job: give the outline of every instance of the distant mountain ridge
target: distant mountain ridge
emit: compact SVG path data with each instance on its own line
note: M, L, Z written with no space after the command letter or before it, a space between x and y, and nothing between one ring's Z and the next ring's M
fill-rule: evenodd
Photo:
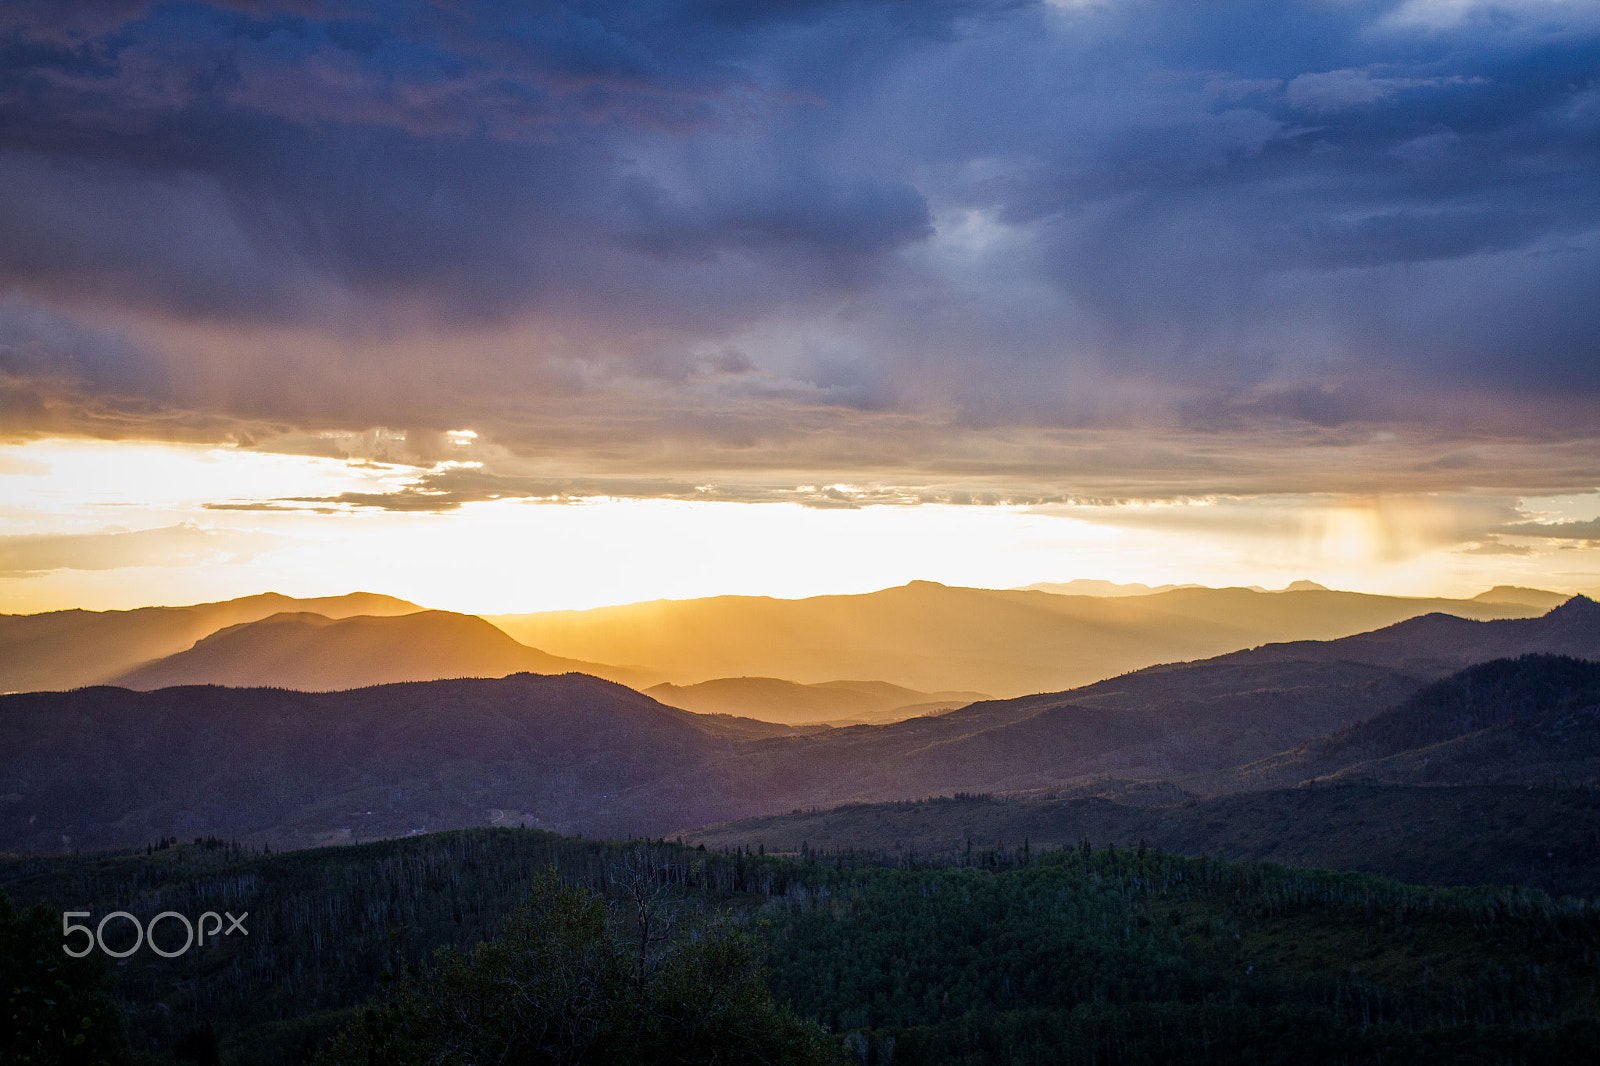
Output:
M1011 696L1068 689L1159 663L1189 661L1281 639L1327 640L1365 631L1428 612L1445 611L1470 619L1523 618L1539 610L1528 605L1378 596L1313 589L1267 593L1241 589L1177 588L1155 594L1106 598L1035 591L972 589L914 581L908 585L860 595L781 600L763 597L730 597L646 603L592 610L489 618L516 639L556 655L649 668L677 685L724 677L763 676L810 684L840 677L872 677L921 691L976 690Z
M337 619L355 615L392 616L422 611L418 605L389 596L360 592L343 596L303 599L268 593L226 601L180 607L150 607L124 611L69 610L30 615L0 615L0 692L59 690L104 683L150 661L185 650L204 637L224 627L263 619L287 611L305 611Z
M556 657L521 644L479 617L442 611L421 611L397 616L357 616L335 619L308 612L282 613L220 629L187 649L115 677L113 684L139 690L201 684L240 687L272 687L314 692L361 688L379 684L467 677L499 677L522 672L549 674L577 672L638 684L642 676L605 665Z
M1580 594L1536 617L1473 621L1442 613L1428 613L1380 629L1332 641L1298 641L1274 643L1218 657L1218 662L1253 663L1296 661L1343 661L1367 663L1442 674L1476 662L1540 653L1592 658L1600 654L1600 604Z
M1205 778L1286 751L1311 739L1363 722L1400 703L1428 683L1473 663L1537 652L1600 660L1600 604L1576 596L1561 607L1535 618L1476 622L1436 615L1333 641L1272 645L1195 662L1157 666L1072 690L977 703L932 719L919 719L881 727L869 736L850 730L807 738L805 770L786 762L795 798L805 804L947 793L1030 789L1096 776L1173 780L1209 795L1239 787ZM872 750L872 775L861 775L845 750ZM1440 648L1441 631L1452 645Z
M1195 584L1168 584L1153 586L1141 583L1118 583L1104 580L1079 578L1066 582L1038 582L1020 587L1015 591L1040 591L1062 595L1084 595L1110 598L1148 595L1180 588L1203 587Z
M1038 582L1019 588L1023 591L1043 591L1061 595L1083 595L1112 598L1118 597L1150 595L1180 589L1207 588L1196 583L1168 584L1152 586L1141 583L1118 583L1104 580L1079 578L1066 582ZM1243 586L1250 591L1264 593L1275 591L1289 592L1306 591L1332 591L1325 586L1313 581L1301 579L1292 582L1280 590L1270 590L1258 585Z
M1571 596L1567 594L1523 587L1502 585L1494 587L1472 598L1478 602L1522 604L1543 610L1547 610L1567 601Z
M1289 636L1324 640L1435 608L1470 617L1499 618L1535 612L1526 601L1548 595L1534 590L1496 589L1472 601L1410 600L1313 589L1269 593L1192 586L1118 598L950 588L925 581L866 595L791 601L746 597L639 604L599 611L490 619L522 644L544 650L561 666L585 663L592 673L641 686L665 681L682 685L740 676L767 676L799 684L827 684L842 676L879 678L917 692L996 692L1006 695L1059 690L1158 662L1185 661ZM106 612L70 611L0 618L0 692L63 689L116 680L169 657L228 627L293 612L339 619L359 615L394 616L421 612L419 605L367 592L305 601L270 593L220 603ZM321 677L316 684L345 686L411 678L411 672L364 671L353 659L348 678ZM539 634L566 641L575 619L589 633L576 645L598 643L618 654L591 654L544 641ZM170 674L171 680L216 680L216 676ZM278 683L282 673L252 675L254 681Z

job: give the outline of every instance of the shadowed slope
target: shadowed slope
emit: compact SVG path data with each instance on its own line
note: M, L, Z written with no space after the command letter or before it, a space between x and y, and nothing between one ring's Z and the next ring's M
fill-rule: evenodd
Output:
M1482 663L1424 688L1399 705L1365 721L1214 779L1212 789L1273 788L1325 777L1410 784L1527 783L1576 785L1600 783L1600 663L1563 656L1534 655Z
M45 851L138 844L169 833L184 839L203 832L294 845L508 821L622 836L666 832L693 809L703 821L739 813L717 788L677 811L663 812L633 798L641 784L664 777L700 780L699 769L741 737L782 728L726 721L672 709L620 685L579 674L544 676L522 674L494 680L462 679L323 693L193 686L143 693L108 687L0 696L0 848Z

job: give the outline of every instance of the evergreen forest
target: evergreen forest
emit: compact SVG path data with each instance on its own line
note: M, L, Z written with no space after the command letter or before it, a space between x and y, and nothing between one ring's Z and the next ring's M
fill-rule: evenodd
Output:
M314 1062L709 1062L1002 1063L1387 1062L1560 1063L1600 1043L1600 904L1526 889L1418 887L1368 875L1169 855L1151 847L973 848L935 861L871 852L709 851L666 841L606 842L510 828L459 831L345 847L267 854L215 839L74 857L5 859L0 876L15 905L0 907L10 1042L50 1029L66 1042L15 1061L276 1066ZM164 911L247 913L245 935L218 936L171 959L142 948L121 961L94 954L69 971L60 964L61 912L154 916ZM133 926L122 919L105 927L106 947L126 951ZM104 1003L115 1004L123 1024L108 1024Z

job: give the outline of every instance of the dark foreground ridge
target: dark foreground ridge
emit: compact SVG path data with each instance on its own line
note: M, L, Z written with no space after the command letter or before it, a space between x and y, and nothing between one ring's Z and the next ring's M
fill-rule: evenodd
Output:
M0 882L23 904L45 905L27 940L12 919L0 945L56 944L61 910L128 911L144 922L161 912L249 911L251 931L169 960L142 949L111 970L109 991L145 1064L203 1061L213 1047L229 1066L305 1063L340 1037L366 1061L425 1061L407 1055L367 1057L375 1033L423 1039L440 1032L443 1005L469 1021L473 1039L490 1040L506 1016L489 1012L506 981L526 992L528 1017L548 1016L551 973L516 970L516 946L543 952L629 998L628 981L678 973L678 985L646 988L633 1003L690 1017L695 989L737 973L747 993L730 1027L765 1017L768 1031L728 1037L767 1039L761 1054L742 1050L717 1061L920 1063L1555 1063L1575 1061L1600 1039L1600 912L1593 903L1513 889L1427 889L1362 875L1174 857L1151 847L984 848L936 865L872 854L806 852L794 857L582 840L530 830L476 830L266 856L216 840L140 853L0 861ZM537 925L552 908L552 866L561 882L585 890L567 897L565 925ZM439 946L466 950L488 937L501 947L428 960ZM624 1062L628 1057L593 1049L573 1061ZM773 1000L764 1006L757 971L764 965ZM726 1037L712 1018L704 1040ZM502 923L525 901L535 911ZM641 900L652 916L641 940ZM642 1016L640 1032L665 1020Z
M1470 784L1567 788L1600 784L1600 666L1549 653L1475 666L1442 680L1379 632L1354 649L1377 661L1342 659L1332 645L1313 648L1320 658L1285 660L1266 652L1144 671L1070 692L992 701L879 726L800 728L671 708L624 686L577 674L419 682L334 692L187 686L140 693L112 687L0 696L0 849L56 853L209 835L280 847L341 843L475 825L519 825L609 837L674 836L693 827L846 803L968 793L1095 795L1094 782L1127 781L1143 806L1340 779L1395 784ZM1488 646L1592 642L1600 656L1600 607L1576 600L1539 619L1454 624L1492 629Z

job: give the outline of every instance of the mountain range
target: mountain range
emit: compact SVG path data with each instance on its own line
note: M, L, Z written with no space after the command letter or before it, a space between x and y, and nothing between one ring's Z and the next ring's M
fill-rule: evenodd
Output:
M144 689L175 684L261 685L328 690L399 681L578 670L641 688L670 682L670 701L698 710L773 717L781 722L884 721L910 706L906 716L991 694L1018 695L1078 686L1156 663L1186 661L1280 639L1330 639L1434 610L1469 619L1515 617L1539 612L1533 601L1556 595L1535 590L1493 590L1473 600L1406 599L1302 588L1278 592L1190 587L1117 598L958 588L920 582L867 595L789 601L742 597L635 605L589 612L496 618L497 625L368 593L305 601L271 594L212 604L108 612L66 611L30 616L0 616L0 691L57 690L110 682Z
M68 610L29 615L0 615L0 692L58 690L105 683L153 660L185 651L203 638L229 626L261 620L285 612L309 612L332 618L405 615L423 608L393 597L360 592L336 597L301 599L270 593L221 602L179 607L149 607L123 611Z
M201 684L240 687L273 687L312 691L348 689L387 683L469 677L500 677L521 672L548 674L579 672L635 685L649 682L649 676L605 665L557 657L519 643L480 617L419 609L413 613L389 616L364 615L337 619L310 612L286 612L220 629L187 649L143 665L111 680L113 684L139 690Z
M252 839L301 844L471 824L517 822L591 834L652 835L790 809L963 792L1068 792L1118 777L1182 798L1210 781L1215 792L1260 785L1225 781L1231 773L1384 715L1451 671L1440 648L1443 633L1486 660L1543 651L1600 659L1600 605L1580 597L1536 618L1474 622L1445 617L1423 618L1337 641L1274 645L1180 666L1159 666L1070 691L974 703L953 711L881 725L808 729L674 709L625 687L578 674L423 682L322 693L192 686L141 693L110 687L0 697L0 847L39 850L135 843L166 833L222 832Z
M1521 883L1556 893L1592 894L1600 889L1600 666L1600 605L1577 597L1534 623L1478 623L1466 647L1514 652L1535 644L1584 649L1588 658L1535 653L1477 663L1425 686L1381 712L1245 766L1168 778L1085 778L1063 787L918 802L870 802L774 814L688 831L689 838L718 848L759 842L765 849L860 848L947 855L976 839L983 848L1030 839L1037 845L1064 845L1087 839L1124 846L1151 844L1184 854L1207 854L1381 873L1404 880L1448 884ZM1324 662L1353 647L1369 657L1379 646L1412 663L1435 653L1428 641L1408 649L1400 637L1438 634L1408 622L1380 634L1308 647ZM1180 667L1146 673L1184 677L1195 671Z
M1153 594L1107 598L1036 591L961 588L920 581L876 593L795 600L732 596L489 618L514 638L551 654L654 671L675 685L748 674L812 684L846 676L873 678L921 691L976 690L1006 696L1064 690L1162 662L1188 661L1273 641L1334 639L1434 611L1474 620L1525 617L1546 609L1521 603L1377 596L1312 588L1272 593L1243 589L1176 588Z

